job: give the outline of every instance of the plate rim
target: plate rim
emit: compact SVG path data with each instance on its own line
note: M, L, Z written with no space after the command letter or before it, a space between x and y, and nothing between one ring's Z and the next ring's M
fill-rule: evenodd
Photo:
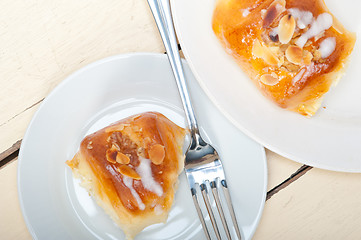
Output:
M178 12L173 6L172 10L172 14L174 17L174 23L176 30L178 39L180 44L182 48L183 53L193 74L201 87L208 97L220 112L234 125L246 135L266 148L274 152L279 155L284 157L294 162L311 166L317 168L325 170L337 172L354 173L361 173L361 162L360 167L356 168L347 167L343 166L334 166L333 164L327 165L322 163L311 161L303 156L297 156L297 154L287 151L281 147L273 143L268 141L264 135L259 135L253 131L249 130L246 125L239 121L228 112L217 99L217 98L212 92L206 85L199 73L191 55L188 50L187 44L184 44L184 33L180 29L180 24L178 21ZM171 5L175 5L176 0L170 0ZM354 50L349 61L350 62L354 57ZM346 72L350 66L346 66ZM297 113L290 112L290 114L295 114ZM213 2L208 4L213 4L214 0ZM281 110L288 111L283 109Z
M24 135L22 141L19 151L18 159L17 174L17 190L20 208L23 217L28 230L31 235L34 239L39 239L30 221L25 209L23 193L21 191L21 186L22 182L20 173L21 171L21 164L24 160L24 152L23 148L28 140L31 130L32 126L37 119L39 114L42 110L43 106L46 105L50 98L66 85L74 78L82 73L99 65L116 60L128 58L139 57L160 58L162 59L167 58L167 55L162 53L144 52L136 52L132 53L126 53L113 55L108 57L97 60L86 65L76 70L65 77L61 81L45 98L39 106L35 113L33 115L28 125ZM268 178L268 167L266 153L265 149L262 145L257 142L259 146L262 157L264 177L263 185L264 187L262 196L260 208L258 210L254 223L255 226L250 233L250 238L253 237L258 227L264 210L266 199L267 194ZM230 124L234 126L239 130L240 130L230 119L225 116L223 112L216 105L216 108L226 119ZM186 63L190 69L193 75L196 77L188 61L189 60L182 59L182 64ZM210 103L214 105L214 101L209 101ZM210 98L208 94L206 94L206 97ZM245 134L246 138L249 136ZM200 83L197 81L198 85ZM201 88L203 91L205 90Z

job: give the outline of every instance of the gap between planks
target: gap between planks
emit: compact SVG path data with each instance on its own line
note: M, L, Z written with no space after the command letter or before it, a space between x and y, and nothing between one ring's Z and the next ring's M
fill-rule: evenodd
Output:
M11 146L11 147L4 151L5 152L0 153L0 169L4 167L9 163L16 160L18 156L20 147L21 145L22 140L18 140L18 141Z
M312 167L305 165L303 165L295 172L288 178L278 185L273 188L267 192L266 201L268 200L277 193L291 184L308 172L308 171L312 169ZM12 145L9 149L0 154L0 169L4 167L11 162L16 160L18 156L21 143L22 140L18 140L17 142Z
M266 201L268 200L277 193L291 184L308 172L308 171L312 169L313 167L306 165L304 165L302 166L288 178L278 185L273 188L267 192Z

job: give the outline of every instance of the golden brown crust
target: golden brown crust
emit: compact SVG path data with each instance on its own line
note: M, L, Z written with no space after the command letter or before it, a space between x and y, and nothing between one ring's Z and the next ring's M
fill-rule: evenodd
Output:
M120 121L85 137L81 144L79 151L72 160L66 163L83 179L88 179L88 189L100 204L125 231L129 239L133 237L147 225L165 221L173 201L178 176L183 167L183 158L182 147L186 131L173 123L161 114L153 112L146 112Z
M219 0L215 9L213 17L213 29L216 35L222 43L236 59L241 67L258 86L262 92L281 107L286 108L307 116L312 116L317 110L324 94L329 90L330 86L338 80L343 72L348 58L352 51L355 43L355 35L346 30L328 10L323 0L236 0ZM320 25L321 30L314 36L308 32L321 14ZM311 15L311 21L306 20L300 21L298 15L299 13ZM327 56L327 48L331 48L335 42L335 49ZM323 51L320 47L331 40ZM325 30L321 29L325 25Z

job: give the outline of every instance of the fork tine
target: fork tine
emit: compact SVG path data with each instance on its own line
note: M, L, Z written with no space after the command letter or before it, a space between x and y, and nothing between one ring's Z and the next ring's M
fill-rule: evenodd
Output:
M214 216L210 202L209 196L208 195L208 191L205 183L201 183L203 184L200 184L201 191L206 207L211 220L212 226L213 224L214 231L218 240L221 240L221 238L217 224Z
M233 223L236 231L237 237L241 240L241 235L238 224L236 218L234 210L232 203L230 194L228 189L227 184L225 179L221 180L221 182L223 189L224 195L226 199L227 204L232 220Z
M221 204L219 195L217 187L217 180L213 180L215 181L210 182L211 189L214 197L219 214L221 218L222 223L228 239L231 240L231 235L226 221L222 206Z
M197 211L199 219L200 219L202 226L203 229L206 236L207 240L211 240L206 224L201 210L200 207L197 197L197 193L196 189L192 187L191 190L193 201Z
M213 162L213 167L218 166L222 174L223 170L221 165L217 151L209 144L204 141L200 135L193 107L191 102L181 61L178 48L172 17L169 0L147 0L154 17L163 41L178 88L187 120L191 135L191 142L186 154L185 165L185 169L190 172L196 172L196 170L201 170L202 176L207 174L207 166ZM220 234L212 210L206 185L203 178L200 185L202 195L216 235L218 240L221 240ZM241 240L241 237L230 197L225 180L222 180L223 191L226 197L227 203L237 235ZM198 202L194 185L195 181L192 181L191 191L193 200L197 210L198 215L200 219L207 238L210 239L209 233L207 228ZM220 204L218 189L212 190L213 194L215 197L218 210L221 216L223 225L226 225L224 214ZM225 227L228 238L229 229ZM190 182L189 177L187 182Z

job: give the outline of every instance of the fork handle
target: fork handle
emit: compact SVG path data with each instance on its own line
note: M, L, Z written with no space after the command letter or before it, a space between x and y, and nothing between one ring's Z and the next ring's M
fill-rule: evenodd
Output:
M179 53L178 46L171 14L171 10L169 0L147 0L152 12L157 25L169 59L178 88L187 120L188 126L191 132L192 137L193 136L198 133L198 126L188 90L186 83L184 72L181 62L181 59Z

